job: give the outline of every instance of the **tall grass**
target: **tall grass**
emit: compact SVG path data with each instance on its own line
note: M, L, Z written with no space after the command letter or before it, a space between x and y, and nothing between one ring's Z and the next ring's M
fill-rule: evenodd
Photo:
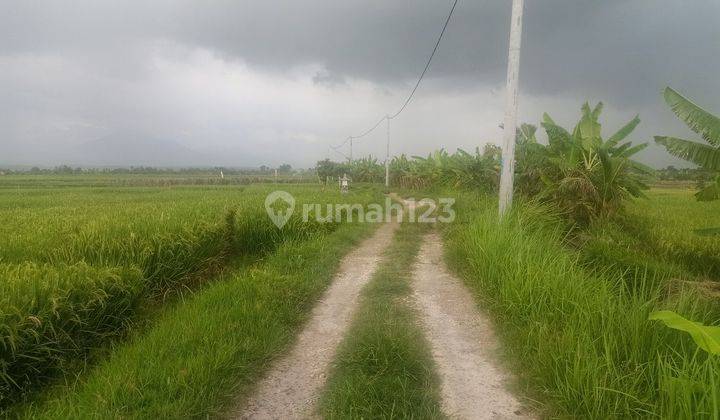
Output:
M562 244L565 238L562 230L543 208L520 204L502 223L498 223L495 203L475 197L458 200L459 221L447 232L449 256L454 266L460 270L468 285L495 317L510 360L517 367L527 391L542 403L537 408L550 416L570 416L594 418L660 417L677 418L717 418L720 395L718 361L698 351L691 339L647 320L649 315L655 309L671 309L691 319L712 323L717 321L717 310L691 289L681 289L668 293L667 279L649 278L645 272L636 269L617 277L617 271L583 264L581 256Z

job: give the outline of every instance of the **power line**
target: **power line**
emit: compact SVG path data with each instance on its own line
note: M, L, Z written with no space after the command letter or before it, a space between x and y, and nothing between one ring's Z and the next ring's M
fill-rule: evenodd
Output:
M352 137L347 137L345 141L340 144L336 146L331 146L333 145L329 146L334 149L338 149L342 147L350 141Z
M334 146L330 145L330 148L334 149L332 150L337 150L341 148L346 144L347 144L350 139L350 137L348 137L344 142L338 145Z
M415 86L411 92L409 96L401 108L394 114L388 118L392 119L398 116L405 108L409 103L413 97L421 82L427 71L438 48L457 5L458 1L459 0L455 0L446 20L444 24L441 32L434 47L425 67L418 80Z
M331 149L337 153L342 155L351 162L352 162L353 143L353 137L348 137L344 142L337 146L335 146L329 145L330 149ZM340 149L349 141L350 143L350 153L349 157L340 151Z
M411 92L399 110L391 116L389 115L384 116L374 125L369 129L357 136L351 136L342 143L335 147L339 148L345 145L349 141L364 137L374 131L385 120L393 119L400 115L411 101L420 84L428 70L433 59L438 49L459 0L454 0L453 4L443 26L439 36L424 68L419 78Z
M383 116L373 127L367 130L361 134L357 136L351 136L350 138L354 139L358 139L364 137L369 134L377 128L387 117Z
M348 156L343 153L334 147L332 146L330 146L333 151L344 158L345 159L349 159Z

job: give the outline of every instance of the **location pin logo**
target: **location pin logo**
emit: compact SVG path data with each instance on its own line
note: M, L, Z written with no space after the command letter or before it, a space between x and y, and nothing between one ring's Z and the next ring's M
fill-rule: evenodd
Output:
M295 199L290 193L283 191L274 191L267 196L265 202L265 209L272 222L280 229L287 223L294 211L295 205Z

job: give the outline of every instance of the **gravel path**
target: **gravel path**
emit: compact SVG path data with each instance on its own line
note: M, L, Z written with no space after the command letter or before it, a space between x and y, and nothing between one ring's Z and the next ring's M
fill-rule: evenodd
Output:
M344 258L332 284L312 312L311 318L299 336L289 354L277 361L266 376L259 384L254 395L231 415L232 418L255 419L295 419L311 417L321 389L325 382L327 372L337 348L349 326L353 315L357 307L360 291L371 278L384 251L391 241L398 223L387 223L378 228L372 237L364 241Z
M442 406L445 414L452 418L469 419L486 419L527 418L519 402L505 387L506 377L494 356L498 345L489 320L481 315L471 294L457 278L450 274L444 263L441 239L437 233L426 234L414 268L413 282L414 296L420 311L421 317L441 381Z

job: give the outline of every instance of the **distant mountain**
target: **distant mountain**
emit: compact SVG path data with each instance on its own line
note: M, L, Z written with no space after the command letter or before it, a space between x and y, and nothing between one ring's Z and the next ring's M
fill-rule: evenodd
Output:
M71 152L69 157L73 164L88 166L150 166L167 167L212 165L214 159L210 156L192 150L174 141L170 140L151 138L136 134L118 134L105 137L100 139L88 142L76 148Z

